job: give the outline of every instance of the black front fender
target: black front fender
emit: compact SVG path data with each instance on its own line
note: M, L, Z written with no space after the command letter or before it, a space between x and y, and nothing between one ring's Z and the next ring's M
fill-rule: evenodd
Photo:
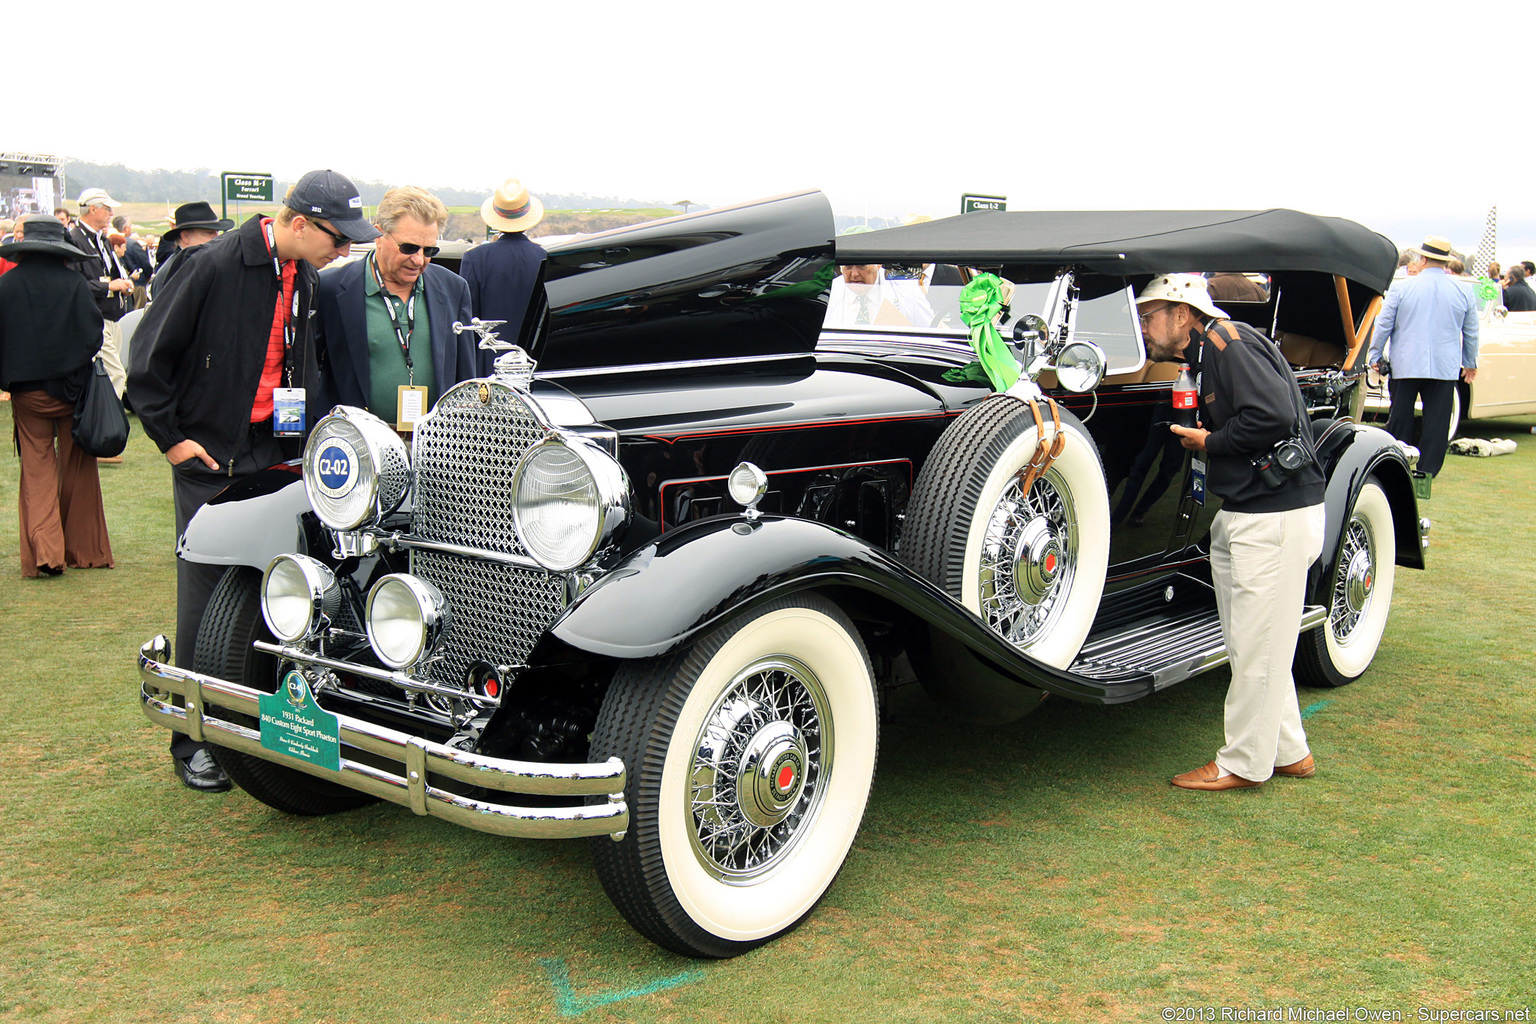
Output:
M1151 676L1137 672L1110 680L1084 677L1037 662L996 636L985 624L942 591L885 552L849 534L814 521L766 516L753 521L740 517L721 517L674 529L635 552L583 594L550 629L554 637L572 648L606 657L633 659L661 656L695 640L733 616L771 599L804 590L856 589L878 603L955 640L1002 673L1022 683L1080 700L1115 703L1152 693Z
M1424 570L1426 563L1420 539L1418 505L1413 486L1412 472L1397 441L1380 428L1357 424L1349 440L1330 453L1326 469L1328 476L1325 494L1326 521L1324 550L1314 566L1313 600L1326 605L1330 603L1333 573L1343 535L1343 528L1367 479L1375 476L1392 506L1397 555L1395 564Z

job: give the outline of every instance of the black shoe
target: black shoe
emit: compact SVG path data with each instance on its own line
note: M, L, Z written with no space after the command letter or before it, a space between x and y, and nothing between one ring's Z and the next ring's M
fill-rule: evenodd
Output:
M197 751L187 759L175 758L175 762L179 779L186 787L201 792L223 792L229 790L232 784L225 772L218 766L207 749Z

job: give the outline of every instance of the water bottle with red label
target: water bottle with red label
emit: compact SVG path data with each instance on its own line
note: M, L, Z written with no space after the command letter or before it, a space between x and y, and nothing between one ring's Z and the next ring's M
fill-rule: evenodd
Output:
M1173 424L1192 428L1197 425L1197 413L1198 397L1195 377L1186 364L1181 369L1172 389Z

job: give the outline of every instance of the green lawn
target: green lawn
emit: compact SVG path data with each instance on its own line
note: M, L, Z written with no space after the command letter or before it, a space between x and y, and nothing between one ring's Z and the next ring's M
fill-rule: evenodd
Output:
M0 532L0 624L5 682L0 685L0 809L0 1020L78 1022L882 1021L1162 1021L1162 1008L1237 1008L1395 1011L1408 1021L1425 1011L1526 1008L1533 1000L1536 731L1532 494L1536 492L1536 417L1472 426L1471 433L1520 438L1517 454L1490 459L1449 458L1428 508L1435 522L1429 572L1399 572L1394 614L1377 665L1355 686L1300 695L1320 773L1312 780L1275 779L1257 791L1207 794L1172 789L1168 777L1207 761L1219 742L1224 673L1112 710L1053 700L1024 722L987 730L937 712L914 687L899 694L884 736L874 799L850 861L825 901L798 932L734 962L696 963L660 951L631 932L601 894L584 845L495 839L383 805L320 820L283 817L239 793L202 797L174 783L163 733L138 711L135 649L174 620L169 469L136 427L125 464L101 470L117 567L31 582L19 579L14 525ZM17 463L9 446L0 460L0 501L14 508ZM10 435L10 406L0 404L0 434Z

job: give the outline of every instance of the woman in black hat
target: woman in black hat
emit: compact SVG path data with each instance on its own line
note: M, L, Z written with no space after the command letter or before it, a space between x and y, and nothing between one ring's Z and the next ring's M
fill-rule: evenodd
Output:
M88 255L66 241L63 225L51 216L33 215L22 221L23 240L0 245L0 255L19 264L0 278L0 387L12 391L14 436L20 463L19 505L21 573L25 578L60 575L66 566L77 568L110 567L114 564L105 522L96 459L76 447L71 436L75 404L84 388L103 340L103 320L81 274L69 264Z

